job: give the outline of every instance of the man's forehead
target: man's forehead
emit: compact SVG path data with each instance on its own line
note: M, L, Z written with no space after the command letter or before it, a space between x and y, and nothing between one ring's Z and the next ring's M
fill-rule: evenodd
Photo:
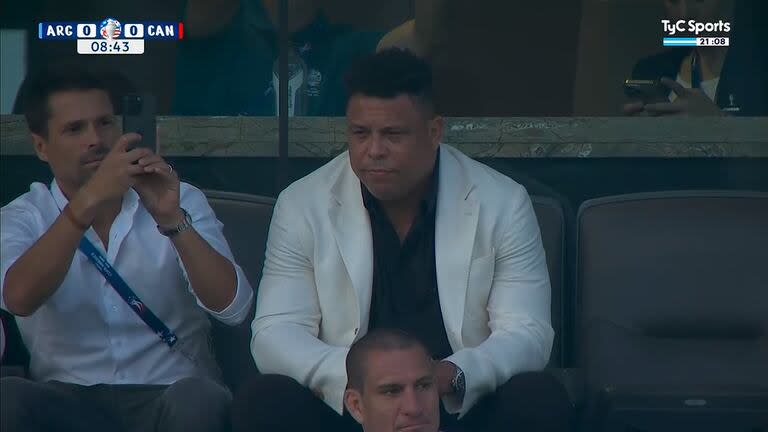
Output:
M370 383L374 386L389 384L409 384L431 375L432 371L432 363L428 356L419 347L415 347L402 350L401 349L382 351L373 351L368 354L366 370L366 384Z
M59 122L67 122L92 118L96 118L113 114L113 109L111 101L106 91L98 89L90 89L86 90L70 90L55 92L50 95L48 102L50 116L49 119Z
M433 115L425 111L425 107L421 104L415 96L404 93L401 93L394 97L390 98L384 98L359 94L355 94L350 97L347 109L347 116L350 126L358 122L371 123L388 123L399 124L408 123L425 120L425 114L428 118Z

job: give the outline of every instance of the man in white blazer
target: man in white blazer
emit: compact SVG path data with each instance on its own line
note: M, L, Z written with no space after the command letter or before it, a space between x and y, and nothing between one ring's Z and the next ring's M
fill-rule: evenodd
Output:
M388 49L364 59L349 71L345 81L350 95L347 108L349 150L281 192L274 211L252 329L252 353L262 375L249 383L234 405L235 430L358 430L356 423L343 409L343 397L347 381L344 361L351 344L375 328L399 328L421 339L438 362L434 373L443 408L442 429L459 427L471 430L567 430L569 406L563 386L542 371L549 358L554 333L550 323L550 285L538 224L528 194L521 185L441 142L444 120L433 111L432 76L428 63L405 50Z

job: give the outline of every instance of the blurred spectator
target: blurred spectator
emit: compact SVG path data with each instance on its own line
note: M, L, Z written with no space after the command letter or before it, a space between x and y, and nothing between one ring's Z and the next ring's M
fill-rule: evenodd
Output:
M548 0L535 2L519 0L490 0L479 2L460 0L416 0L414 5L417 42L435 70L435 102L438 110L446 116L489 117L521 116L566 116L572 114L581 1Z
M768 100L766 94L765 62L757 53L755 41L759 40L762 23L751 23L748 19L754 19L755 8L765 7L756 1L746 0L663 0L669 19L673 21L682 20L695 20L699 22L717 22L721 20L732 23L730 46L683 47L670 49L638 61L632 72L632 79L659 80L669 91L668 96L669 102L645 103L641 101L633 101L624 105L624 112L629 115L643 114L648 115L723 115L727 113L735 115L765 115L768 111Z
M187 24L188 37L180 43L177 70L177 85L174 113L189 115L245 115L272 116L277 114L276 104L277 62L279 52L277 28L278 0L228 0L221 2L206 0L190 0L187 4L184 20ZM291 46L292 72L296 73L297 81L288 84L300 88L295 100L303 101L291 107L294 115L331 116L344 114L346 98L342 80L343 71L356 59L375 50L383 33L352 30L349 26L331 24L319 2L308 0L289 1L288 17Z

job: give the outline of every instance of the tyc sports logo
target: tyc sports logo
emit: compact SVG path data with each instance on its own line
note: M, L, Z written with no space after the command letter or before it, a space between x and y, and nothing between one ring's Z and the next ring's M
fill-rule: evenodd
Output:
M713 33L729 33L731 30L731 24L722 20L715 22L700 22L693 20L679 20L674 22L667 19L661 20L664 33L670 36L674 36L680 33L692 34L696 36L702 33L712 34Z

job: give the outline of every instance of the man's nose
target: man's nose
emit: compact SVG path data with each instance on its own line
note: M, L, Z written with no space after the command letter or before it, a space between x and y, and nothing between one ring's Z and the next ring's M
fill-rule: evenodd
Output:
M411 416L419 416L423 411L423 406L422 402L417 393L414 389L410 389L403 392L403 396L401 402L401 409L402 413Z
M85 134L85 141L87 144L88 148L99 147L104 145L105 143L104 131L99 128L97 124L92 123L87 126Z
M380 134L372 133L370 139L370 143L368 147L368 154L370 158L376 159L380 159L387 155L387 149L386 144L382 138Z

